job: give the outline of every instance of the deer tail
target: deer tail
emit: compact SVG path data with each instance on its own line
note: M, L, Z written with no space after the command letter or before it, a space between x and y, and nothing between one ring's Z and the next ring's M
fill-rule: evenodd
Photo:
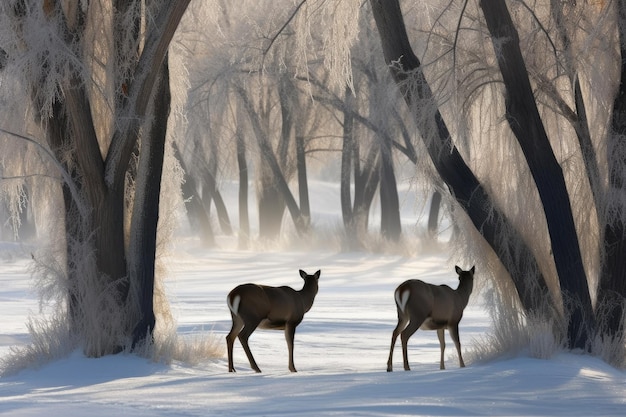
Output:
M395 299L398 309L404 313L409 298L410 292L410 290L405 288L406 289L397 289L395 292Z
M235 315L239 314L238 313L239 307L241 299L240 295L235 295L234 297L228 296L227 299L227 303L229 310Z

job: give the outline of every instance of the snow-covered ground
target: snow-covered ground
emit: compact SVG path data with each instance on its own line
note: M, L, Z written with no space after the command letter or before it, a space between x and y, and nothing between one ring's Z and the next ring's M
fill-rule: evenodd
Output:
M88 360L79 351L66 358L0 380L0 415L23 416L309 416L332 415L374 416L395 415L531 415L626 416L626 373L588 356L564 353L548 360L519 357L488 363L470 362L461 370L449 337L445 371L438 370L438 344L435 332L418 331L410 341L411 372L402 371L400 343L396 348L393 374L385 371L391 333L396 320L392 294L394 287L405 279L417 277L433 282L456 286L456 278L446 254L428 254L409 258L356 253L309 252L294 253L206 250L188 244L180 245L170 263L171 276L166 285L180 334L211 332L222 341L231 324L224 297L238 283L252 281L267 284L301 286L298 268L311 272L321 268L320 289L313 307L297 330L295 348L296 375L287 370L286 344L282 332L257 330L251 338L251 348L263 373L252 372L238 341L235 346L236 374L228 374L225 358L192 366L176 363L167 366L128 354ZM38 312L38 301L30 289L27 259L19 256L0 256L1 287L0 292L0 355L6 354L10 346L29 342L25 323L28 316ZM489 330L490 321L481 305L480 294L473 295L461 325L461 338L466 352Z
M168 365L125 354L88 360L78 351L65 358L0 379L0 415L16 417L37 416L292 416L483 415L506 416L626 416L626 373L589 356L563 352L546 361L520 356L487 363L472 361L471 350L491 328L481 294L474 291L459 329L467 367L460 369L453 344L447 335L446 370L439 371L439 348L436 332L417 331L409 342L412 372L403 372L399 340L395 349L394 373L385 372L391 334L397 320L392 290L404 280L414 278L457 287L454 264L446 250L419 249L409 256L337 251L332 243L322 250L277 251L266 248L243 251L232 250L233 244L223 244L221 249L206 249L189 237L180 241L166 263L169 271L165 286L179 334L186 336L211 333L225 349L224 337L230 329L230 316L224 299L231 288L245 282L302 287L298 269L312 273L321 268L320 289L313 307L295 333L295 374L288 372L286 342L281 331L256 330L249 343L263 374L253 373L238 341L235 345L235 375L227 372L226 357L193 365L175 363ZM11 347L30 342L26 324L29 317L37 317L39 304L29 272L30 249L0 242L0 358L8 354ZM341 223L337 184L314 182L313 224L332 229ZM404 230L411 234L425 222L424 209L415 201L415 191L404 185L402 192ZM226 200L237 199L232 187L226 187ZM476 268L476 281L481 282L481 270ZM466 270L472 265L459 265Z

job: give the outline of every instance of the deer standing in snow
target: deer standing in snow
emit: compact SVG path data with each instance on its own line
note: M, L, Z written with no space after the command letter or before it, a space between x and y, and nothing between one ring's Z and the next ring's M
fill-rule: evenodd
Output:
M319 269L313 276L300 269L299 274L305 281L302 289L298 291L286 286L276 287L253 284L242 284L233 289L227 296L227 304L232 316L232 328L226 337L228 357L228 366L229 372L235 372L233 361L233 351L234 341L238 337L245 352L252 368L257 372L261 372L253 357L248 344L248 339L257 327L268 329L284 329L289 353L289 371L296 372L293 359L293 346L296 327L303 319L304 314L309 311L313 304L318 289Z
M440 369L445 369L444 362L445 339L444 330L447 328L455 344L461 368L465 366L461 352L458 327L473 288L474 266L467 272L456 266L454 266L460 282L456 291L446 285L432 285L419 280L408 280L398 286L394 293L398 316L398 323L392 334L391 344L387 368L388 373L392 371L392 362L394 346L399 335L401 335L403 354L404 370L410 370L408 359L407 344L409 339L419 327L424 330L437 330L441 350Z

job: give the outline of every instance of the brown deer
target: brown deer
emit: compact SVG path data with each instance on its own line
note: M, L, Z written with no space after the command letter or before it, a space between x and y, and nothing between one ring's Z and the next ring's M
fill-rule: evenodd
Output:
M309 311L313 304L318 289L319 269L314 275L308 275L305 271L299 270L300 275L304 280L304 286L299 292L287 286L275 287L253 284L242 284L233 289L227 296L227 304L232 316L232 328L226 337L228 356L228 366L229 372L235 372L233 361L233 351L234 341L238 337L245 352L252 368L257 372L261 372L249 348L248 339L257 327L268 329L284 329L289 353L289 371L296 372L293 359L293 346L296 327L303 319L304 314Z
M397 309L398 323L392 334L391 345L387 367L388 372L392 372L392 362L394 346L398 336L400 334L403 352L404 370L410 370L408 359L407 344L409 339L419 327L424 330L437 330L441 350L440 369L445 369L444 362L445 339L444 330L447 328L455 344L461 367L465 367L461 352L458 327L473 288L474 266L467 272L456 266L454 266L460 282L456 291L446 285L432 285L419 280L408 280L398 286L394 293Z

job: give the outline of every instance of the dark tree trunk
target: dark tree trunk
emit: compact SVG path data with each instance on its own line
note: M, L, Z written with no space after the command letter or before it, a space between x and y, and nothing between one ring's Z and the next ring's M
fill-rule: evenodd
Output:
M162 171L171 98L169 80L169 70L166 56L162 66L160 80L155 87L154 114L153 123L147 134L142 138L141 150L132 219L131 234L132 261L130 270L131 282L138 286L139 321L134 328L132 335L132 349L139 343L151 342L156 320L154 309L154 293L157 232Z
M421 135L436 169L458 203L468 215L474 225L493 249L510 274L525 311L543 315L558 311L532 252L519 233L499 210L494 206L490 197L465 162L454 145L448 129L439 111L431 112L433 108L437 109L437 103L422 71L420 62L413 52L407 34L398 0L370 0L381 39L386 62L390 65L391 73L403 94L407 103L417 117L423 130ZM437 136L431 140L427 139L432 132ZM419 110L423 108L427 108L425 116Z
M442 199L442 195L440 191L435 191L432 196L429 214L427 230L428 236L433 239L437 234L439 214Z
M569 319L568 324L568 343L571 348L586 348L593 334L594 322L590 296L568 193L561 168L554 155L537 108L529 78L519 45L519 38L505 3L500 0L481 0L480 4L489 29L506 90L506 116L510 126L518 141L524 154L539 193L543 205L552 246L552 251Z
M237 157L239 176L239 192L238 196L239 214L239 246L242 250L248 247L250 235L250 229L248 207L248 171L245 148L244 138L240 131L237 131Z

